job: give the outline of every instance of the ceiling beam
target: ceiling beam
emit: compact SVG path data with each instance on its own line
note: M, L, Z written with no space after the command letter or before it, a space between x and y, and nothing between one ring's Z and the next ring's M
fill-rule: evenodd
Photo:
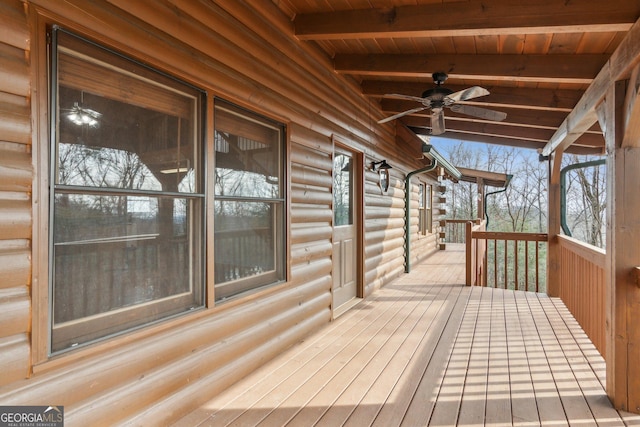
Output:
M554 129L547 129L512 126L507 126L491 122L474 122L455 120L450 120L447 116L446 123L447 134L450 132L461 132L481 135L496 136L517 140L533 141L544 145L554 133ZM431 124L429 119L423 117L405 116L400 120L409 127L431 129ZM585 134L581 140L581 145L592 147L604 148L604 137L600 134Z
M543 55L506 55L440 54L436 55L408 54L337 54L334 59L335 71L345 74L376 75L403 77L430 77L433 72L446 71L450 78L503 81L590 84L610 56L606 54L586 54L576 55L565 54Z
M483 85L491 94L477 99L477 104L486 106L531 109L550 111L570 112L580 99L584 91L580 90L560 89L522 88L487 85ZM377 80L364 80L361 85L364 95L379 97L388 94L402 94L414 96L421 96L424 90L433 87L433 83L409 82ZM445 86L455 92L465 89L469 86L444 84Z
M606 64L598 74L594 81L587 89L578 103L543 149L542 154L546 156L558 149L568 152L568 148L575 141L597 121L596 107L601 103L609 87L616 82L629 78L632 70L640 61L640 18L627 34Z
M478 178L481 178L486 184L494 186L503 187L508 179L507 174L475 169L467 168L456 166L456 167L464 176L459 180L470 182L477 182Z
M533 141L514 139L500 136L484 135L451 131L447 131L446 135L440 135L439 137L456 140L472 142L483 143L498 145L540 150L544 147L544 143ZM600 148L577 146L571 146L568 152L574 154L585 154L600 155L604 151ZM426 128L415 128L411 128L417 135L430 135L430 130Z
M640 64L638 64L632 72L631 77L628 83L625 104L625 108L624 127L625 131L622 144L623 147L636 147L640 146Z
M640 3L636 0L617 0L613 3L600 0L567 1L563 0L544 0L521 2L514 2L510 0L473 0L466 2L444 2L436 4L339 11L321 13L299 14L294 18L295 34L299 39L345 39L368 38L473 36L492 35L628 31L640 14Z

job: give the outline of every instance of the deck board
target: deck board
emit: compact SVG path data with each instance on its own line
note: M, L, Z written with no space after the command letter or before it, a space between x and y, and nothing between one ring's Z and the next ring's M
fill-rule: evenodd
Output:
M283 353L177 422L176 426L419 426L551 426L574 425L625 426L640 425L640 417L615 411L603 391L605 363L560 300L534 293L464 286L464 254L452 244L405 275L359 303L329 325Z

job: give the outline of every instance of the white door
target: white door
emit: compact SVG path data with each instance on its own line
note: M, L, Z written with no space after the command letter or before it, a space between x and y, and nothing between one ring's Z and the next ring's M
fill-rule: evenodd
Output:
M333 179L334 217L333 242L333 307L334 311L357 296L358 284L358 228L356 199L354 190L358 188L357 183L358 176L355 172L354 158L352 154L344 152L336 152L334 156Z

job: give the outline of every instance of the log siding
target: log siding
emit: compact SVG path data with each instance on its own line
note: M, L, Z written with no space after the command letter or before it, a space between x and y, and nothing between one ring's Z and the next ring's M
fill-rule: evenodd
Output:
M363 286L359 293L365 297L403 273L403 179L407 172L423 166L415 140L396 139L395 127L374 125L381 112L363 97L353 81L332 72L328 58L315 46L295 40L289 19L270 2L242 3L231 1L164 1L0 0L0 367L0 404L64 404L67 425L80 425L99 420L111 424L156 412L165 423L179 418L292 345L332 320L332 162L334 141L338 140L364 156ZM205 89L209 97L207 124L211 127L213 98L220 97L287 124L288 138L287 189L288 201L288 281L220 305L210 307L53 358L46 356L47 326L47 210L48 138L46 103L45 27L54 23ZM382 195L377 174L367 169L368 163L384 158L393 165L390 191ZM435 234L412 238L414 261L425 257L435 248ZM412 188L411 232L418 236L417 179ZM207 233L210 247L214 234ZM207 144L212 149L210 129ZM423 182L434 183L426 175Z
M0 386L28 377L30 370L30 344L31 318L30 290L31 280L30 246L32 220L31 195L32 170L30 150L31 136L30 93L29 30L25 6L21 1L4 1L0 6L0 55L0 326L0 365L4 374L0 377Z

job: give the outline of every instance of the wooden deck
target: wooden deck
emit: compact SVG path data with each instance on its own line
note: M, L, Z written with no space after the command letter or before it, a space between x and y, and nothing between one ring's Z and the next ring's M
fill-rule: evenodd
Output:
M464 254L461 247L451 247L414 268L412 272L375 293L328 326L266 364L254 373L179 421L178 426L312 426L427 426L538 426L586 425L611 426L640 425L640 417L616 412L609 403L603 388L605 367L602 358L560 301L540 294L464 286Z

